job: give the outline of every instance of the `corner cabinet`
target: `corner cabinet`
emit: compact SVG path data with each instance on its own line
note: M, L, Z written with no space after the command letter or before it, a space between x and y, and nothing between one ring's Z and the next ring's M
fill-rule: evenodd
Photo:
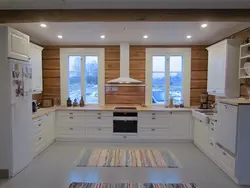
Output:
M30 61L32 65L32 90L33 94L37 94L42 92L43 88L42 71L42 52L43 48L39 46L32 43L31 42L29 47L30 49Z
M239 62L238 64L240 42L236 40L230 39L218 43L211 46L207 48L208 52L208 71L207 90L209 94L221 97L239 97L240 91L240 81L238 78Z
M14 29L10 28L8 28L8 57L11 58L25 61L29 61L29 36L22 33Z

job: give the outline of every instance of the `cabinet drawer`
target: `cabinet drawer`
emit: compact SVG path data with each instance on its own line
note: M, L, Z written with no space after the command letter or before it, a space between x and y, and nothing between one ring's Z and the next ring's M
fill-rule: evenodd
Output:
M107 138L111 138L113 135L113 129L111 128L86 128L86 136L89 137L98 137L103 138L103 137Z
M154 117L158 118L156 117L164 118L169 116L172 112L139 112L138 115L140 117L148 117L149 118Z
M142 138L154 139L163 138L167 138L169 133L169 130L167 129L161 129L153 128L149 129L143 128L144 129L140 129L139 132L139 137Z
M86 127L113 127L113 118L111 117L87 117L86 120Z
M140 117L138 121L139 125L139 127L146 128L170 128L170 124L168 123L169 119L170 118L165 118L149 117L151 118L145 117Z
M111 111L86 111L86 117L95 117L99 116L106 117L113 117L113 112Z
M60 118L60 116L67 117L83 117L84 119L85 115L85 112L83 111L60 111L58 112L57 113L57 114Z
M85 134L85 128L83 127L67 126L62 126L58 128L58 134L61 135L80 135L84 136Z
M85 118L83 117L78 116L72 117L60 116L62 117L58 117L57 122L57 126L68 125L83 126L85 125Z
M228 153L223 149L217 145L215 147L215 159L218 165L227 173L232 176L235 176L235 158Z

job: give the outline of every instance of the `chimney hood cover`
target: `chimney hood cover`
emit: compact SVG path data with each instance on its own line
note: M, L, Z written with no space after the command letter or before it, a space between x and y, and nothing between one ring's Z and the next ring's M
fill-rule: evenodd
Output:
M116 83L124 84L125 83L129 84L130 83L141 83L141 81L134 79L129 77L129 44L127 43L123 43L121 44L120 45L120 77L112 80L108 81L109 84Z

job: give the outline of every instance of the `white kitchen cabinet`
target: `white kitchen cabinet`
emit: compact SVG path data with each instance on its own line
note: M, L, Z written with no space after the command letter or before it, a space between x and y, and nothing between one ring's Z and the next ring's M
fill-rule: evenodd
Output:
M50 145L54 142L55 138L55 112L51 112L49 113L44 115L33 120L34 129L33 130L34 148L34 157L40 153Z
M231 105L222 103L219 103L218 106L218 124L216 130L216 142L217 142L222 145L226 148L233 153L237 152L236 151L236 138L237 124L238 106Z
M207 89L208 93L214 95L224 97L239 97L240 87L240 83L238 77L238 72L239 66L238 62L239 56L239 50L240 42L232 39L228 39L213 45L207 48L208 52L208 70Z
M220 146L218 145L216 145L215 148L215 160L216 164L232 178L234 179L235 177L235 157Z
M138 116L139 133L139 137L142 138L154 139L177 140L191 140L192 138L191 119L191 113L189 112L139 112Z
M42 52L43 48L39 46L32 43L30 43L30 61L32 65L32 88L33 94L37 94L42 92L43 88L43 84L42 67Z
M191 123L191 113L185 112L172 112L170 115L169 122L170 128L170 132L169 137L173 139L192 139L192 134Z
M85 136L86 130L85 126L86 120L85 111L74 111L68 110L70 111L58 111L56 115L56 139L67 139L80 138L84 138Z
M29 44L30 40L28 35L22 33L14 29L8 27L7 29L8 35L8 57L11 58L25 61L29 61Z
M194 142L203 152L207 153L208 149L209 141L209 127L207 123L199 119L196 119L195 117L194 122Z

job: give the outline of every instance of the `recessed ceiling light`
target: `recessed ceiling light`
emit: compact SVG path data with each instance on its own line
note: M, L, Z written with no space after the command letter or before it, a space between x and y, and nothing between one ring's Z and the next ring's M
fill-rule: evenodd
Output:
M201 27L203 28L205 28L209 25L207 24L202 24Z
M143 38L146 39L148 38L148 35L144 35Z
M48 27L47 26L46 24L42 23L39 25L44 28Z
M64 37L61 35L56 36L60 39L62 39Z
M187 35L187 39L191 39L193 37L191 35Z
M101 39L105 39L105 35L101 35L100 37Z

